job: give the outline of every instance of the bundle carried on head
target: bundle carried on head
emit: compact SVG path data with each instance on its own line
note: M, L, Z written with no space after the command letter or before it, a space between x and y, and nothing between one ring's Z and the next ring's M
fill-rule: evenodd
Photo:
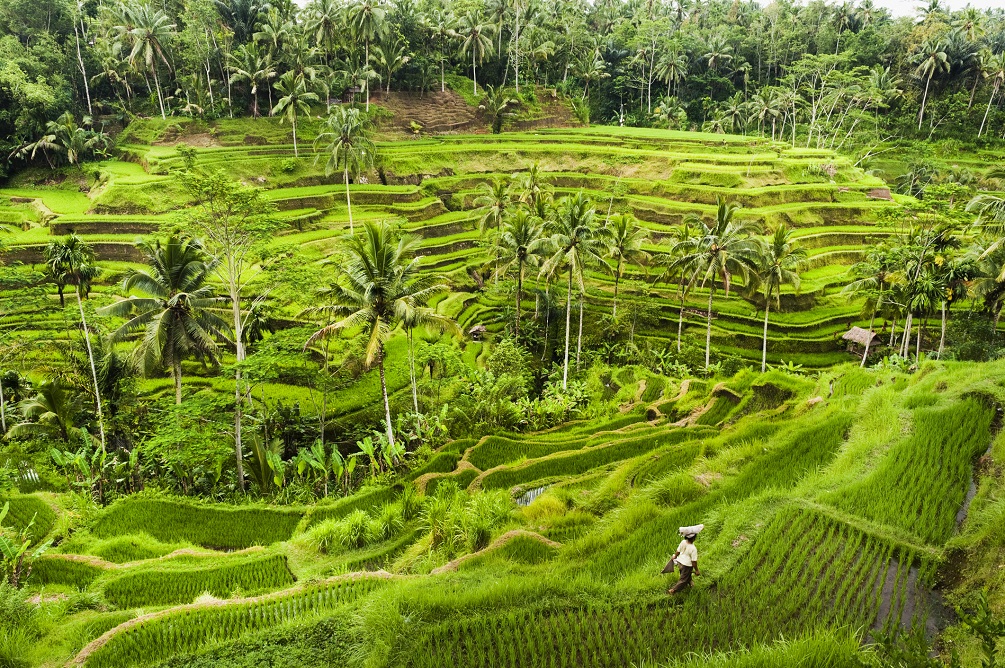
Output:
M698 524L698 525L679 527L679 532L684 538L691 539L695 538L704 528L706 526L703 524Z

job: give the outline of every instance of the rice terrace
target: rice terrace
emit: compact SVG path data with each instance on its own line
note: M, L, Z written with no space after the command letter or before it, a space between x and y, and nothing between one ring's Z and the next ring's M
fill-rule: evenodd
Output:
M915 8L889 1L494 0L0 0L0 668L634 667L639 668L1005 668L1005 331L1005 10L932 0Z

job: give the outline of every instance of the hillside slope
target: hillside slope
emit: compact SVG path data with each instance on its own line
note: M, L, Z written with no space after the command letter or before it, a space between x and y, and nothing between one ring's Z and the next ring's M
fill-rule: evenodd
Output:
M797 643L766 650L770 666L798 652L807 665L854 665L864 657L857 645L882 631L927 624L932 633L949 622L943 597L967 605L977 584L990 586L992 607L1003 610L1005 590L992 566L1002 555L1001 533L994 528L1003 515L1002 438L998 436L1005 364L928 363L913 375L840 367L816 377L745 372L716 387L625 368L618 375L618 383L663 387L632 410L538 434L496 436L452 443L396 487L377 487L329 505L233 508L144 495L126 498L87 520L50 521L54 536L75 525L72 536L41 561L34 578L46 596L81 589L105 606L69 615L33 652L31 665L71 664L99 668L151 665L244 666L250 660L305 666L341 664L352 657L374 666L621 666L699 651L726 651L789 638ZM687 594L668 600L660 570L677 543L677 526L705 523L698 542L703 575ZM362 545L348 548L322 542L361 518L373 527ZM946 638L972 664L975 640L960 631ZM67 512L64 499L35 495L15 498L24 507L43 502ZM545 492L515 511L506 501L542 487ZM975 462L981 457L983 474L970 497ZM645 421L647 405L664 417ZM438 569L457 555L471 555Z

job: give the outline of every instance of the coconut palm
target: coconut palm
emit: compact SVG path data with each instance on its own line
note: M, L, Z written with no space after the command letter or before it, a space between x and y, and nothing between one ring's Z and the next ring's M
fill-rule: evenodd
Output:
M251 111L253 118L259 118L258 90L260 86L268 86L270 81L277 75L268 55L261 52L256 42L242 45L229 55L230 62L229 67L232 82L247 81L250 87Z
M486 112L491 121L491 129L494 134L500 134L505 119L514 115L514 113L509 111L510 106L518 102L506 94L502 87L496 87L489 85L485 87L485 94L479 105L479 109Z
M515 265L517 275L516 308L514 326L514 340L519 341L524 274L525 267L537 267L547 250L548 240L544 233L544 226L542 220L521 206L514 214L506 217L499 240L499 246L504 263L498 271L506 272Z
M140 58L147 70L153 73L162 119L166 119L165 108L158 75L158 66L161 62L171 71L171 66L166 54L166 48L174 34L175 24L170 23L170 18L166 12L160 9L154 9L151 4L137 3L128 10L130 25L127 32L132 44L132 48L127 59L132 66Z
M19 407L25 421L12 426L6 436L15 438L28 437L42 437L67 442L79 433L79 429L75 421L81 409L79 398L63 381L54 378L44 380L35 386L36 395L21 402Z
M890 251L884 244L872 247L867 253L864 261L853 264L848 273L857 278L842 289L845 294L866 297L865 307L870 311L870 321L868 332L872 332L877 314L883 307L887 299L890 286L897 279L896 266L897 254ZM864 367L870 350L871 336L866 343L860 366Z
M491 35L494 29L491 24L484 23L476 11L469 11L458 19L456 33L462 40L459 51L461 56L470 55L472 66L473 94L477 96L477 65L483 61L492 48Z
M504 218L513 200L509 184L500 177L496 177L489 181L485 181L479 184L477 195L474 200L475 211L478 216L478 227L480 232L484 234L487 230L494 228L497 233L500 229Z
M347 16L350 30L356 40L362 40L364 45L365 58L364 62L367 66L370 61L370 45L378 36L383 26L386 14L386 10L379 0L357 0L348 7ZM366 110L369 111L369 78L365 82Z
M172 236L163 244L158 240L140 242L138 246L150 265L149 270L135 270L128 275L123 284L124 291L136 290L148 296L141 297L132 295L100 310L104 314L129 319L112 334L112 341L120 341L140 330L145 330L136 352L145 371L162 366L170 368L175 386L175 403L180 406L182 399L182 360L195 353L215 361L218 348L215 338L224 338L229 325L214 309L226 299L215 295L207 280L214 267L197 242Z
M539 163L535 162L526 171L514 173L511 177L514 189L519 192L519 201L527 205L533 211L538 211L540 202L548 197L550 193L550 187L544 174L541 170Z
M571 302L574 282L581 296L585 293L585 266L591 261L603 262L601 245L597 233L596 214L591 201L581 192L562 199L554 216L548 223L547 228L551 235L552 255L542 264L541 273L551 277L558 275L564 270L568 273L565 338L563 368L563 391L568 385L568 375L571 325ZM580 325L580 340L582 330Z
M918 130L920 131L922 123L931 81L934 76L941 73L948 73L950 69L950 64L946 49L945 43L939 40L929 38L922 44L918 53L911 60L916 64L915 75L925 80L925 87L918 117Z
M350 234L354 233L354 226L349 185L351 178L357 178L360 174L373 165L376 159L376 147L370 136L370 120L358 108L338 107L326 120L322 131L317 137L314 143L315 150L321 147L320 155L326 156L325 173L327 177L340 169L343 173L350 228Z
M340 332L361 330L367 340L365 362L368 368L376 364L379 370L385 412L386 430L389 445L395 444L385 372L385 344L395 327L424 306L433 295L446 289L445 285L435 283L432 276L419 275L420 259L413 256L418 241L408 237L400 237L384 222L366 222L362 235L353 236L344 242L345 258L339 280L322 293L330 303L308 310L309 314L324 316L330 323L310 336L305 347Z
M319 98L316 93L310 91L305 78L303 74L295 74L291 71L286 71L275 85L276 89L282 96L271 110L271 114L284 114L284 118L279 119L281 124L285 118L290 120L292 127L295 156L298 156L297 131L297 116L301 114L310 115L310 102L317 102Z
M607 257L615 261L615 265L611 270L615 278L612 317L617 318L617 307L620 281L623 276L625 262L643 263L649 259L649 254L642 248L649 240L649 235L647 230L639 225L633 217L627 214L616 214L608 219L604 226L600 230L600 236L606 252Z
M408 348L408 359L414 411L418 421L419 409L417 394L417 376L415 371L414 352L414 330L418 328L435 331L441 333L447 332L460 333L460 329L456 322L447 316L437 313L435 309L424 305L413 300L405 300L401 304L400 322L407 336Z
M706 52L701 56L707 63L709 71L717 72L720 65L731 61L733 57L732 52L732 47L728 42L724 32L715 32L710 35L706 45Z
M780 293L782 285L789 284L798 290L800 283L799 271L806 261L807 255L806 250L798 246L792 239L792 232L784 225L780 225L762 247L753 276L758 280L750 282L752 286L757 284L761 286L765 300L765 312L762 348L762 374L766 369L766 359L770 305L774 302L776 308L780 308Z
M386 91L390 93L391 80L394 73L400 70L412 59L408 53L407 44L397 36L393 40L389 34L386 39L375 48L374 59L378 68L386 77Z
M692 275L691 281L695 284L708 287L709 293L707 315L705 362L706 370L710 364L710 355L712 308L718 280L722 282L725 295L728 296L734 274L739 274L746 280L755 267L758 254L758 242L751 236L758 231L758 226L752 222L735 220L735 216L740 207L734 203L727 203L723 197L718 196L715 220L707 221L692 214L687 221L699 231L695 235L679 243L679 254L673 264L688 268Z
M48 160L50 151L65 159L68 164L77 164L88 155L96 153L103 154L109 143L109 137L106 133L87 129L78 125L72 113L67 110L54 121L46 122L46 134L35 141L24 145L15 151L12 155L34 159L38 151L42 150ZM85 123L89 122L85 116Z
M678 286L678 294L680 301L677 335L677 352L681 352L682 327L687 297L694 286L694 269L684 261L684 256L689 254L689 244L684 243L692 238L694 231L690 223L694 218L689 216L683 220L683 225L672 229L668 245L663 247L655 258L655 263L664 266L664 270L653 283L676 281Z
M986 110L977 136L980 137L983 133L984 129L990 109L995 98L1000 91L1003 83L1005 83L1005 51L994 55L987 59L983 73L985 77L992 80L992 90Z
M95 264L95 256L92 248L76 235L72 233L66 240L49 242L44 253L47 273L57 278L59 286L67 284L74 286L95 394L96 409L101 445L104 451L106 444L100 386L98 380L94 354L82 300L89 294L92 281L99 276L100 271ZM62 287L60 287L60 302L64 305Z

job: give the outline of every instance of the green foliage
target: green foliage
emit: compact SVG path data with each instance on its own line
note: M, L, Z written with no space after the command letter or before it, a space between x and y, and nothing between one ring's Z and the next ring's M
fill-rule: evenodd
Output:
M145 533L160 541L169 542L183 541L218 549L240 549L256 545L267 545L289 539L303 515L302 511L260 507L231 507L149 497L131 497L115 503L100 515L92 528L94 535L101 538Z
M103 582L101 587L106 599L118 608L131 608L189 603L202 594L208 593L218 598L227 598L237 591L245 595L276 589L293 584L294 580L283 555L269 555L260 557L231 558L213 563L204 558L185 563L183 568L169 560L162 566L133 569Z
M906 530L928 543L941 543L953 533L956 515L965 497L974 458L987 448L993 412L976 400L968 399L946 408L920 409L913 412L912 435L892 447L885 457L868 477L825 498L845 510Z
M87 665L96 668L123 668L141 663L150 663L184 652L191 652L213 644L234 639L296 621L302 622L329 614L381 586L382 579L361 577L309 585L297 590L245 601L236 601L221 605L196 605L159 615L116 635L88 658Z

